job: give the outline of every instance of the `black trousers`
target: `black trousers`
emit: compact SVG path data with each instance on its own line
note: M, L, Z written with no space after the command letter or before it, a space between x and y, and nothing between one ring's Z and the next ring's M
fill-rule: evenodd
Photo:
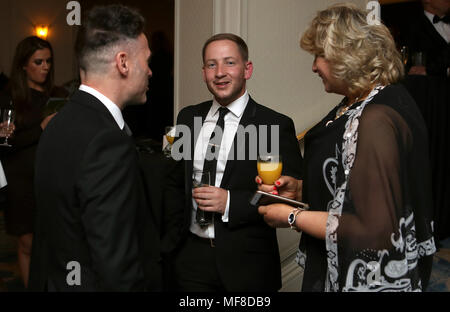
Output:
M174 261L174 266L173 275L175 289L176 291L185 292L218 292L225 291L216 264L216 251L214 246L214 242L208 239L198 237L194 234L190 233L187 238L185 243L178 253Z

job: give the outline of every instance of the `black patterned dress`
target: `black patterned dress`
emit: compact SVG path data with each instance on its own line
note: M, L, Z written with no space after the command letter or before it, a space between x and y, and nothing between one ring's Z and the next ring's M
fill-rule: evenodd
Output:
M342 116L334 121L338 106L345 104L346 98L320 122L308 132L305 138L305 174L303 199L310 204L312 210L329 211L325 241L316 239L303 232L297 259L300 265L304 268L303 291L422 291L428 282L431 270L432 256L436 249L433 238L431 183L426 127L420 113L409 93L401 85L392 85L385 87L376 87L363 102L356 103Z

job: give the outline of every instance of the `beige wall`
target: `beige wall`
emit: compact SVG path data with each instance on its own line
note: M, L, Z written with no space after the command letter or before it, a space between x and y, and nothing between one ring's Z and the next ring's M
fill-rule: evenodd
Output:
M321 0L312 1L306 0L248 0L248 36L247 41L250 51L250 56L254 64L254 74L248 84L248 88L255 99L259 102L291 117L294 121L298 133L311 126L323 116L337 101L338 96L326 94L323 90L321 79L311 71L313 57L299 48L299 40L302 33L314 16L316 11L327 6L331 1Z
M201 73L202 62L201 53L203 42L212 35L213 25L213 2L208 0L191 0L187 1L179 0L175 0L175 39L174 80L174 122L176 122L176 117L180 109L186 106L198 103L207 99L211 96L203 83Z
M1 0L0 3L1 8L0 13L0 27L3 31L3 37L1 45L0 64L0 70L9 76L15 48L19 41L26 37L34 34L33 25L45 24L50 25L49 33L47 40L51 43L54 50L55 58L55 82L59 85L75 77L76 71L74 60L73 44L75 39L75 27L68 26L66 22L66 16L67 14L66 5L68 1L54 0L41 0L37 1L23 0Z

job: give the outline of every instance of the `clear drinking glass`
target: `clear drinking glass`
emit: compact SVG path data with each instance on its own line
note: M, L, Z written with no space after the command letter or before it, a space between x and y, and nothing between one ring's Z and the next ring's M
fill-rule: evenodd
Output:
M165 128L165 136L168 142L164 149L164 153L167 157L171 157L171 149L174 142L175 136L175 127L173 126L168 126L166 127Z
M264 184L273 185L275 181L281 177L282 169L282 160L280 155L259 155L257 162L257 169L259 177L261 178Z
M166 138L170 145L172 145L174 143L175 135L175 127L173 126L167 126L169 127L165 127L165 134Z
M426 62L426 56L424 52L418 51L419 52L414 52L412 56L412 65L415 66L425 66Z
M409 54L409 50L407 46L402 46L401 50L400 50L402 58L402 59L404 66L406 66L408 62Z
M15 111L11 108L2 108L1 111L1 117L2 123L6 124L1 128L2 136L4 135L5 139L3 144L2 142L0 145L1 146L11 147L11 146L8 142L9 135L11 128L10 128L14 122L15 118Z
M192 187L193 189L201 187L210 186L210 172L208 171L200 171L196 170L193 172ZM212 223L212 212L210 212L202 210L197 206L196 218L196 222L201 226L206 226Z

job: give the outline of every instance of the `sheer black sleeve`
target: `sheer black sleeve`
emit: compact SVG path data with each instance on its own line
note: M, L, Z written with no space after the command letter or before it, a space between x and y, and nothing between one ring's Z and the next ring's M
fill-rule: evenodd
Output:
M408 153L408 146L411 139L411 131L402 117L393 109L385 105L370 104L366 107L361 117L358 132L358 142L354 164L349 179L349 188L348 194L350 205L349 209L344 209L339 221L338 234L339 245L348 247L354 250L371 249L379 250L392 248L391 235L398 232L399 221L404 203L402 188L402 163L405 159L405 153Z

